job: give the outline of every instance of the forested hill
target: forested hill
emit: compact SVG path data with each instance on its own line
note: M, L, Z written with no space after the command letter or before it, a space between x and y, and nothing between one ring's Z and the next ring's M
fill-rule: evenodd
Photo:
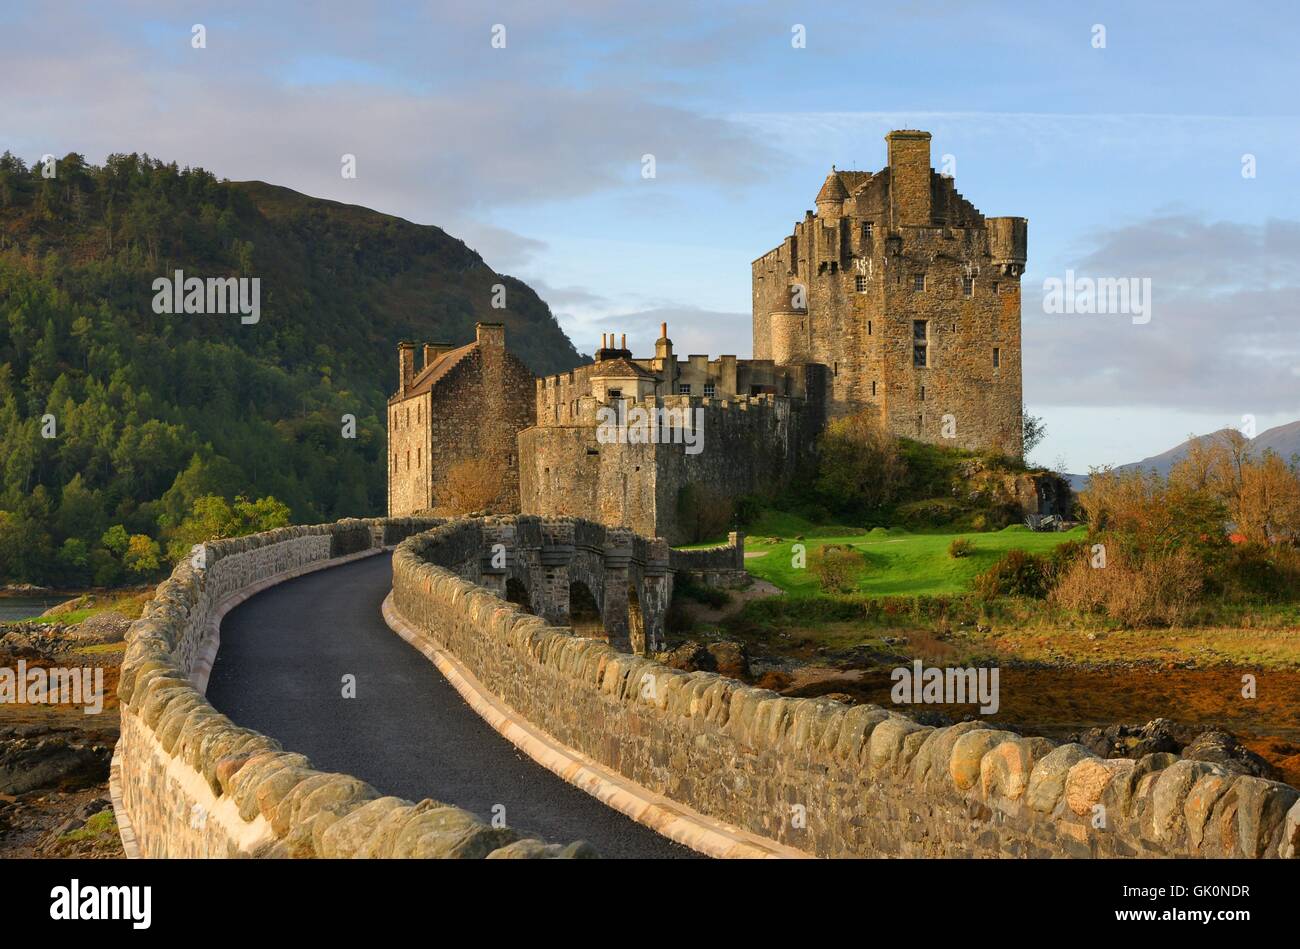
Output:
M105 583L147 573L147 549L130 565L120 535L143 549L149 537L165 550L199 497L273 497L286 504L295 523L379 513L385 508L384 403L396 386L396 344L403 339L460 343L472 339L476 320L505 322L509 347L539 373L555 372L583 361L537 294L520 281L493 272L475 252L442 231L365 209L317 199L261 182L222 182L209 173L134 155L112 155L101 168L70 154L58 161L53 178L5 153L0 165L0 582ZM255 277L260 279L260 320L246 325L238 315L156 314L153 282L180 269L188 277ZM357 417L355 440L341 436L345 413ZM492 308L494 284L504 284L506 309Z

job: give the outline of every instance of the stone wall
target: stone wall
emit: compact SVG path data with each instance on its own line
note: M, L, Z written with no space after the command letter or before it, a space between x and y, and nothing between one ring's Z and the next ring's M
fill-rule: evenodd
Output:
M113 768L114 800L126 837L144 857L515 857L592 855L582 843L565 848L525 838L506 828L491 828L466 811L430 800L415 803L385 795L350 775L318 772L304 756L286 751L273 739L237 725L213 708L196 685L223 609L269 583L365 553L442 522L434 520L374 519L308 527L292 527L207 544L199 566L187 560L175 569L129 632L120 678L121 730Z
M1215 765L1158 753L1136 760L1100 760L1078 744L1059 745L970 722L943 728L926 727L896 712L872 706L850 707L830 699L790 699L706 672L683 673L645 658L618 653L598 640L579 638L467 581L440 563L441 537L452 538L464 529L449 524L400 544L394 555L394 603L398 613L462 662L485 688L550 736L637 783L711 817L818 856L1016 857L1099 856L1295 857L1300 846L1300 792L1283 784L1228 773Z
M648 398L627 404L628 419L635 410L668 410L698 419L699 451L691 454L683 442L665 444L601 442L595 423L595 403L586 406L591 415L580 415L575 425L538 425L520 433L520 495L523 514L586 517L611 525L624 525L643 536L664 537L671 543L693 542L692 527L679 517L684 489L695 491L697 504L722 506L745 494L771 495L790 482L810 456L823 421L820 402L767 395L720 400L681 395Z

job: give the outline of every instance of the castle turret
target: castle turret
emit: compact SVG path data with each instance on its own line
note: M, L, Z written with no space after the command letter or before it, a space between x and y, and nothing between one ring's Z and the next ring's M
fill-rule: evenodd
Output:
M770 333L772 358L776 364L795 364L809 362L808 329L808 311L787 308L775 310L770 314Z
M986 219L991 261L1004 275L1016 277L1023 273L1027 258L1027 219L1022 217L991 217Z
M818 194L815 200L818 217L826 220L841 217L843 209L843 203L848 197L848 193L836 171L833 167Z

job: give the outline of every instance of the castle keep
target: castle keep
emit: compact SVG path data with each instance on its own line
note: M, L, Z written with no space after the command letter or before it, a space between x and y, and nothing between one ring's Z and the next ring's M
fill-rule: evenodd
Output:
M816 198L816 214L809 209L788 238L752 264L753 356L783 365L814 363L831 369L827 397L832 415L870 405L894 434L928 442L1020 455L1021 377L1020 280L1026 262L1027 220L1010 217L986 218L956 190L953 179L931 170L929 132L896 130L888 135L888 166L877 173L831 170Z
M777 491L806 463L827 418L868 409L895 435L949 446L1021 454L1020 280L1026 261L1027 225L1025 218L985 217L955 189L953 180L930 168L930 133L897 130L887 135L888 166L875 173L831 170L807 214L782 243L752 263L753 359L676 355L665 323L652 356L637 359L613 334L605 334L593 363L538 380L506 349L503 327L480 324L476 342L459 348L425 345L423 369L415 374L413 343L399 348L399 390L389 405L389 515L448 507L446 472L469 459L489 457L502 482L497 511L588 518L680 544L696 538L702 514L728 505L739 496ZM664 413L684 425L684 439L656 439L655 429ZM623 436L608 438L610 415L619 419Z

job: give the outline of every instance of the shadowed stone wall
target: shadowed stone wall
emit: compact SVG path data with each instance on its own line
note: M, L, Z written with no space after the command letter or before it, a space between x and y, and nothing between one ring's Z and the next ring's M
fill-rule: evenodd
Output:
M236 725L206 702L202 690L214 651L216 626L223 608L275 581L393 544L413 532L443 523L435 519L373 519L309 527L292 527L207 544L199 566L189 560L177 567L130 630L120 678L121 734L115 753L112 780L114 801L125 842L146 857L540 857L593 855L585 843L565 848L523 838L507 828L490 828L468 812L430 800L414 803L382 794L352 775L317 772L304 756L286 751L274 739Z
M536 727L640 785L725 822L819 856L1018 857L1295 857L1300 843L1300 793L1287 785L1228 773L1215 765L1157 753L1137 760L1100 760L1082 746L1027 738L973 721L936 729L874 705L850 707L830 699L791 699L707 672L686 673L614 649L524 612L464 578L482 531L458 520L399 544L394 556L394 603L400 614L465 664L482 685ZM725 554L704 551L704 561L720 560Z

